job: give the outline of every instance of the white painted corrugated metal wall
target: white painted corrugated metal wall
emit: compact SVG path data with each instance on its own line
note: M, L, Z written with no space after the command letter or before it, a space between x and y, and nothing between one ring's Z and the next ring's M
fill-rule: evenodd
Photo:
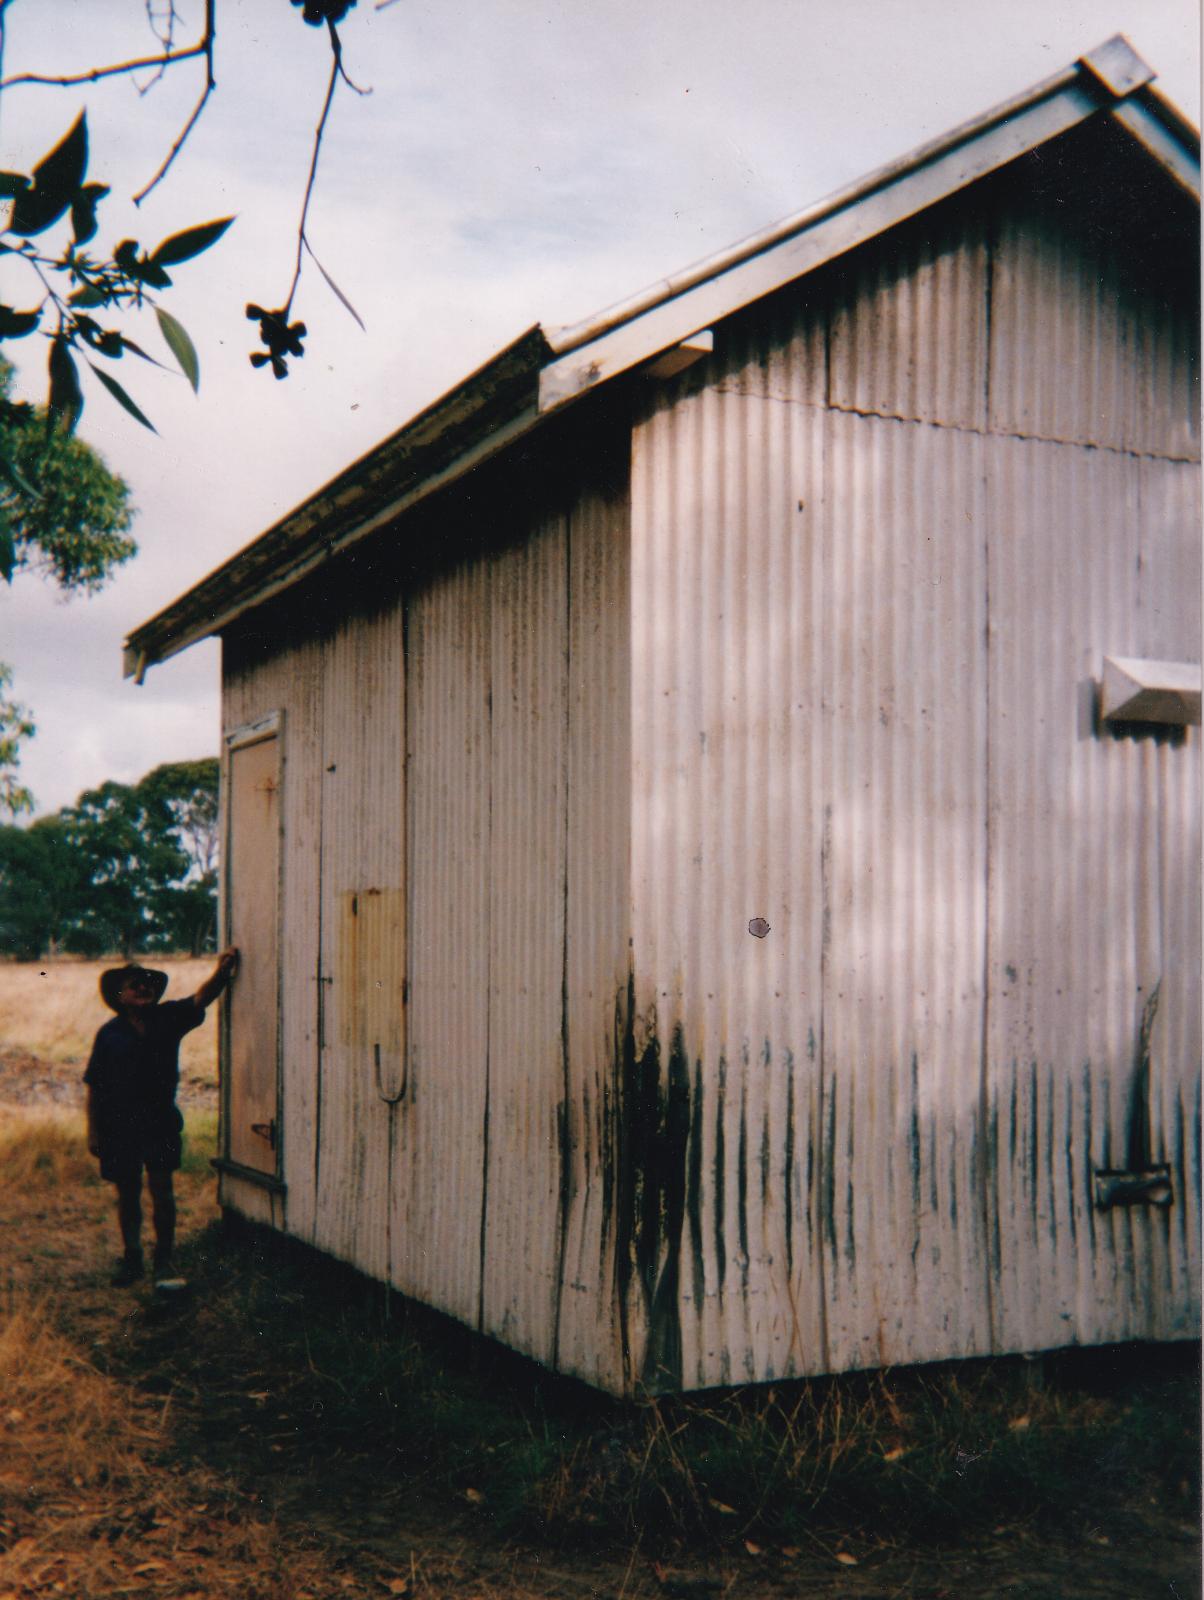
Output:
M286 1210L245 1180L223 1177L223 1203L278 1226L537 1358L614 1389L622 1380L614 1291L618 1010L626 995L629 723L627 464L625 450L592 463L589 482L550 511L524 506L506 541L414 582L404 599L387 578L373 610L356 609L319 634L305 624L228 645L225 714L230 727L283 711L285 774L283 1170Z
M614 1190L615 1009L626 975L627 793L627 505L625 459L591 464L591 482L565 502L525 505L507 542L419 585L408 598L410 853L410 1089L395 1166L410 1171L403 1260L394 1260L397 1285L549 1364L613 1388L621 1382L612 1286L614 1245L606 1237Z
M1199 948L1199 743L1096 735L1091 688L1105 652L1199 660L1198 468L1165 458L1199 453L1187 318L1123 296L1120 277L1011 201L1000 216L959 204L887 239L796 294L720 330L715 360L650 401L632 446L635 1051L683 1052L691 1090L689 1138L680 1156L686 1190L680 1238L658 1238L656 1266L627 1298L637 1377L668 1383L696 1384L1191 1330L1198 1308ZM1091 1208L1091 1165L1122 1165L1142 997L1162 977L1153 1069L1153 1156L1175 1163L1175 1208L1101 1213ZM747 934L754 915L772 926L764 941ZM671 1100L672 1069L662 1060L659 1092ZM681 1281L671 1309L656 1288Z
M567 665L567 532L563 516L542 517L527 540L494 557L490 563L492 769L488 853L482 864L491 885L490 928L488 1094L481 1328L545 1363L552 1359L559 1277L561 1130L566 1112L565 962Z
M490 717L490 623L488 573L483 563L467 562L433 577L408 598L407 657L408 920L409 928L408 1086L401 1112L398 1166L409 1178L394 1191L405 1209L394 1227L393 1281L404 1291L475 1326L480 1316L480 1239L488 1059L490 892L488 873L491 748Z
M708 1384L1061 1343L1191 1333L1199 1298L1199 741L1098 733L1091 687L1105 652L1199 660L1199 481L1194 369L1180 311L1143 308L1106 264L1000 192L949 206L718 329L716 358L650 395L634 430L632 464L581 454L585 483L514 514L509 537L419 581L405 598L321 638L231 644L226 725L285 712L284 1153L288 1229L554 1365L611 1388ZM347 976L339 939L355 890L404 886L404 916L381 922L410 978L402 1060L384 1062L385 1106L348 1010L327 994L319 1072L317 980ZM1173 1164L1176 1201L1170 1212L1093 1210L1091 1167L1123 1163L1141 1005L1161 981L1152 1049L1151 1157ZM260 1216L263 1198L227 1176L222 1198Z
M394 912L404 892L405 801L403 612L399 596L385 592L373 606L341 617L327 644L324 663L321 843L321 1047L316 1139L317 1199L312 1240L318 1247L384 1280L389 1272L389 1179L393 1113L381 1094L393 1094L403 1066L397 1046L402 1033L405 921ZM356 924L362 924L367 936L361 943ZM379 1089L376 1053L380 1049Z

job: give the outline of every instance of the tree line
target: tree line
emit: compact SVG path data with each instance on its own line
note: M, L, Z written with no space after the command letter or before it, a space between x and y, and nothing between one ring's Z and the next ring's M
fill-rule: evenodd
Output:
M0 826L0 954L33 961L65 952L87 956L186 952L195 956L216 948L218 848L218 761L209 759L161 764L132 786L112 781L81 794L75 804L25 826Z

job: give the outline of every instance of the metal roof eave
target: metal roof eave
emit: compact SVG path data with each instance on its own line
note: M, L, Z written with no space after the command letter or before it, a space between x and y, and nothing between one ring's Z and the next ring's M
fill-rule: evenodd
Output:
M551 353L541 328L535 326L342 472L328 484L127 636L124 645L124 674L141 681L148 667L229 626L239 615L285 589L351 543L371 533L499 451L540 420L536 405L538 371Z
M1055 77L715 257L699 263L586 322L547 335L558 357L541 372L539 406L541 415L579 397L604 382L946 198L1095 115L1108 113L1199 203L1199 135L1168 101L1148 87L1153 71L1120 35Z
M149 666L220 630L355 542L513 443L550 414L719 320L971 184L1099 113L1109 115L1188 193L1199 201L1199 133L1150 83L1154 72L1119 34L1057 75L836 193L578 325L550 332L535 326L249 545L130 635L125 644L125 673L140 680Z

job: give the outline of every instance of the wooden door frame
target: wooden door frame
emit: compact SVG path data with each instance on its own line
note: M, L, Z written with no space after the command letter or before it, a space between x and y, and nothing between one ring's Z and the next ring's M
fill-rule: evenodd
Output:
M247 1166L230 1158L230 1006L223 1001L219 1021L219 1078L220 1082L218 1154L212 1164L219 1173L230 1175L281 1194L287 1188L282 1178L284 1150L282 1059L282 992L284 784L286 762L283 711L278 710L230 730L224 735L220 766L221 864L219 883L219 923L222 949L231 942L231 902L230 881L231 861L231 758L235 752L273 738L277 740L277 767L280 786L276 846L276 972L275 976L276 1024L276 1113L275 1170L266 1171Z

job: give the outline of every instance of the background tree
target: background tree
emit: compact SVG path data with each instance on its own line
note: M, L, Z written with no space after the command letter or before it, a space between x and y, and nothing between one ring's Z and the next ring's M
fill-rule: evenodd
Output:
M218 761L214 758L162 764L133 786L111 781L81 795L75 805L23 827L0 826L0 952L28 960L62 951L85 954L185 951L194 956L216 947L218 855Z
M32 960L57 954L77 921L86 890L86 875L60 816L48 816L23 829L12 825L0 827L0 949L20 959Z
M50 427L45 408L11 403L12 365L0 355L0 450L9 467L0 477L0 577L9 582L20 569L43 574L66 594L96 592L118 566L132 558L138 547L129 533L134 517L129 488L121 478L109 471L99 453L82 441ZM0 661L0 812L14 815L33 809L33 797L17 778L21 744L35 733L30 714L12 698L12 671Z
M0 814L6 812L14 816L33 809L34 802L32 794L17 778L21 743L35 733L35 726L24 708L8 697L13 675L10 668L0 662Z
M159 800L139 793L137 788L111 781L81 795L75 806L60 813L68 844L76 854L86 886L70 920L65 941L69 949L88 955L116 951L126 958L140 951L171 948L170 925L173 909L172 887L184 881L192 864L176 838L172 814Z
M139 782L136 792L144 801L169 817L171 834L190 862L183 880L164 886L160 915L160 932L173 949L184 950L195 956L216 948L216 928L219 834L219 766L216 758L161 764Z

